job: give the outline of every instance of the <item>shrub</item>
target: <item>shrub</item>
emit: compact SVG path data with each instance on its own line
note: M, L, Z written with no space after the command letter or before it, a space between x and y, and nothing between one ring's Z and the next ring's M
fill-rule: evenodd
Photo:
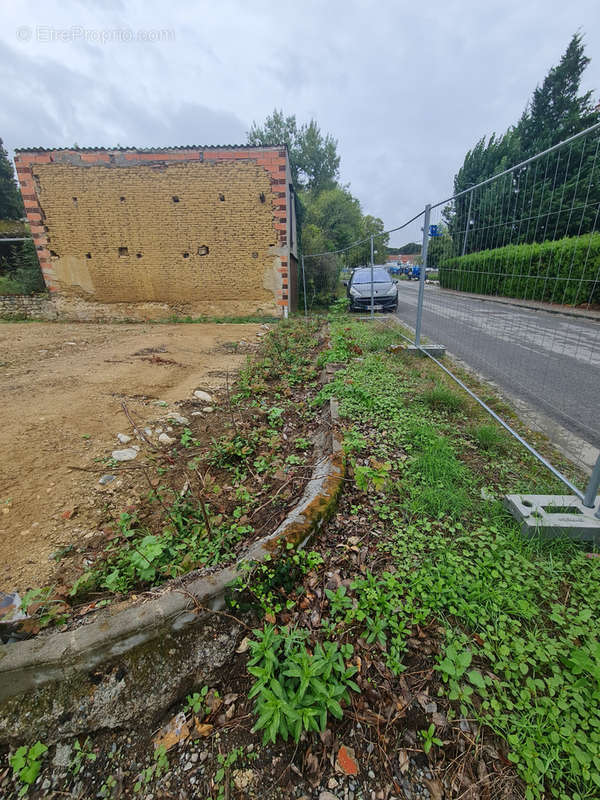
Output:
M447 259L440 264L439 278L441 287L489 295L495 295L574 305L600 303L600 283L597 278L600 261L600 232L576 237L566 237L555 241L507 246Z

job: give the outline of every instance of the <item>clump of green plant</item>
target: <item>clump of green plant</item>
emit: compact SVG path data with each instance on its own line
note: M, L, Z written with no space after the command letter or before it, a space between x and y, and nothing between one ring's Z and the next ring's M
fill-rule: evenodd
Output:
M73 748L74 753L70 763L69 768L73 775L77 775L81 770L86 761L94 762L98 756L92 751L92 743L88 736L82 746L78 738L76 739Z
M166 519L161 534L150 533L135 515L122 514L119 521L121 536L109 544L104 554L104 559L95 567L81 575L71 589L70 596L81 599L91 592L101 589L114 593L126 592L138 586L152 584L160 579L175 577L200 567L220 564L232 557L239 542L253 530L252 526L235 519L211 518L209 505L201 498L195 498L190 494L177 497L167 509Z
M166 749L164 745L159 745L154 751L153 757L154 763L144 769L138 776L133 788L135 793L139 792L142 788L150 783L154 779L159 778L169 771L169 763Z
M188 710L197 715L202 713L202 717L208 715L211 711L209 692L211 696L216 699L220 697L219 692L215 690L210 691L208 685L201 686L200 692L194 692L186 696L186 702Z
M482 424L473 429L473 436L480 448L486 451L503 452L506 448L505 439L502 433L495 424Z
M432 387L423 392L422 396L425 403L432 409L452 412L456 412L462 410L466 404L465 398L453 391L443 384L437 383Z
M244 752L243 747L235 747L228 754L219 753L217 756L219 767L214 776L213 781L217 788L217 796L216 800L224 800L228 789L230 790L233 786L233 782L228 777L229 771L234 764L243 756ZM229 779L229 785L226 786L225 780Z
M14 774L18 779L22 785L17 796L22 797L28 792L29 788L36 780L41 770L42 763L42 759L48 749L42 742L37 741L29 747L26 745L19 747L14 754L9 758L9 762Z
M433 745L442 746L443 742L435 736L435 726L432 722L427 729L419 731L419 735L423 742L423 749L426 754L429 753Z
M283 627L279 633L271 624L262 630L253 631L256 639L250 642L251 655L247 669L256 679L249 693L249 698L255 698L255 712L259 715L252 731L263 731L263 742L275 741L279 735L286 741L290 735L297 743L303 731L324 731L327 724L328 713L341 720L343 713L342 703L350 703L350 691L360 692L352 677L358 669L346 663L353 653L353 645L334 642L316 643L312 649L307 648L308 632L299 629Z
M389 478L392 466L390 461L380 462L371 457L369 465L358 465L355 461L353 464L354 476L357 487L362 491L367 492L370 486L377 491L382 490Z
M52 586L30 589L24 595L21 602L21 610L26 613L35 620L35 628L42 629L50 625L63 625L68 618L68 613L69 609L65 601L65 598L56 594L56 587Z
M321 555L315 551L295 550L292 544L288 544L288 549L273 557L268 554L262 562L246 562L241 565L242 574L230 585L227 600L231 608L242 611L259 610L265 614L274 615L283 610L293 608L295 601L292 596L298 584L307 573L323 562Z

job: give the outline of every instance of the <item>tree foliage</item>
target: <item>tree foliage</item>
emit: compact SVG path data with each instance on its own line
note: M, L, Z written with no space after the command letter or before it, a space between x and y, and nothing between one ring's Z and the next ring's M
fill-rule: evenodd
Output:
M360 203L338 180L340 160L337 150L337 141L329 134L323 134L314 118L308 124L298 124L295 115L285 116L282 110L276 110L261 124L253 123L247 136L248 144L270 146L285 144L288 150L295 193L300 251L308 255L318 253L325 254L316 258L305 258L307 299L309 303L327 303L335 294L342 267L368 263L370 256L370 243L366 242L342 255L332 252L347 248L351 243L375 235L375 262L385 263L389 236L380 234L384 231L383 220L369 215L363 215ZM299 283L302 291L302 279Z
M275 109L262 126L254 121L247 135L247 141L249 145L272 146L286 144L288 151L293 182L296 190L303 189L317 192L335 186L339 172L340 157L337 153L337 140L328 134L324 136L314 118L307 124L298 125L295 115L284 116L283 111Z
M0 219L20 219L24 214L23 204L20 192L17 187L13 168L9 160L7 152L3 145L2 139L0 139Z
M600 181L593 179L596 143L589 137L582 138L481 188L456 199L453 208L447 209L444 215L453 244L453 255L487 249L513 244L538 242L550 237L574 236L592 230L600 193ZM536 88L520 120L503 134L484 137L467 154L454 180L454 193L459 193L492 177L566 139L600 121L600 115L593 105L591 92L579 94L582 75L590 60L585 55L581 34L574 34L558 65L550 69L542 84ZM524 224L533 214L538 221L534 224ZM582 210L576 214L572 213L574 206Z

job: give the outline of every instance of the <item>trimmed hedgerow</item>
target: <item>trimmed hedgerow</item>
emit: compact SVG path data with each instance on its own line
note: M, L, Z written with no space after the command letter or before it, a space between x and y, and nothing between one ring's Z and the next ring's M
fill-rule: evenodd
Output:
M441 287L482 294L495 295L573 305L600 303L600 232L576 237L566 237L555 241L507 246L446 259L440 266L439 277Z

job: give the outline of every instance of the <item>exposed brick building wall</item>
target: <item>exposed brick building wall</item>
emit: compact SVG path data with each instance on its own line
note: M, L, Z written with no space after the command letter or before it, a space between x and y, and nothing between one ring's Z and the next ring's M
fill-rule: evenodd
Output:
M147 315L151 315L152 303L186 312L239 313L293 311L295 280L290 280L289 270L296 253L296 236L290 170L285 147L242 147L204 148L192 147L163 150L19 150L15 160L25 205L46 285L57 299L98 304L143 304Z

